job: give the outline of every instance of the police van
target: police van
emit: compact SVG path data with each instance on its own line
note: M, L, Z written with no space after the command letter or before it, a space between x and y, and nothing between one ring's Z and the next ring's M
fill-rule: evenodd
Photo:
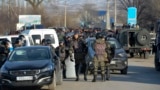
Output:
M53 29L31 29L29 30L25 30L20 33L23 35L29 35L33 40L35 45L40 45L43 38L44 39L50 39L51 41L52 46L55 48L59 46L59 42L57 34L55 30Z
M18 35L7 35L3 36L0 36L0 45L2 41L7 39L8 40L9 40L11 44L10 45L10 50L12 51L14 47L13 47L17 38L20 36ZM34 45L34 43L31 37L27 35L24 35L25 39L25 46L30 46Z

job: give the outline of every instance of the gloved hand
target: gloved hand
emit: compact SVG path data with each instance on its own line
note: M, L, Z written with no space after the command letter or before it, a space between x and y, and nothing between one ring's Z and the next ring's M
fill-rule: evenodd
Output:
M74 62L73 58L69 59L73 62Z

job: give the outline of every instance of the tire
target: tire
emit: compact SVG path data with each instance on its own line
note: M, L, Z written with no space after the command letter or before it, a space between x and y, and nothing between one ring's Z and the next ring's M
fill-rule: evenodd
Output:
M128 71L128 67L124 68L122 71L121 69L121 74L125 74L126 75Z
M148 31L144 30L141 31L137 33L137 38L136 36L138 44L142 46L148 45L150 42L150 35Z
M158 62L159 57L158 59L157 57L157 53L156 52L154 60L155 66L156 71L160 71L160 62Z
M57 62L56 75L56 84L58 85L62 85L63 79L62 72L61 61L59 59Z
M57 71L54 71L53 80L51 84L49 86L49 90L56 90L56 73L55 72Z
M11 88L3 85L1 85L0 90L13 90Z

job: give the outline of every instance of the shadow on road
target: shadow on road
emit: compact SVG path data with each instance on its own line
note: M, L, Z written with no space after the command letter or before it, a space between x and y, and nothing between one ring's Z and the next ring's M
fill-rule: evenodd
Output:
M115 81L130 82L142 83L151 84L156 84L160 85L160 72L154 71L156 70L152 67L148 67L134 66L129 66L128 74L126 75L117 74L119 75L115 74L114 73L111 77L111 81Z

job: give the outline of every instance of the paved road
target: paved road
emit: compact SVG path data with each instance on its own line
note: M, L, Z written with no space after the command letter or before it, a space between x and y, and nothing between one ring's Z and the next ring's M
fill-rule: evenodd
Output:
M65 80L62 86L59 86L58 85L57 90L160 90L160 72L155 71L154 67L153 58L147 59L148 60L143 59L134 58L130 59L129 60L129 71L128 75L122 75L118 73L120 72L116 72L112 74L111 79L110 81L102 82L100 80L100 77L98 77L99 79L96 83L93 83L91 82L92 76L88 76L89 79L86 83L83 79L83 76L81 76L81 81L77 82L73 80L75 79L69 79Z
M93 83L92 81L91 83L92 77L93 76L88 76L88 80L89 79L86 83L83 79L83 76L81 76L81 80L78 82L74 81L74 79L68 79L64 80L63 85L59 86L56 87L56 90L160 90L160 72L155 71L154 67L153 58L147 59L131 58L133 59L129 59L129 70L128 75L122 75L117 72L112 73L110 81L102 82L101 82L100 77L99 75L97 82ZM43 87L45 88L41 90L47 90L47 87ZM32 90L30 89L25 89L28 90ZM24 90L24 88L22 89ZM20 90L22 90L21 88ZM34 88L33 90L35 90Z

